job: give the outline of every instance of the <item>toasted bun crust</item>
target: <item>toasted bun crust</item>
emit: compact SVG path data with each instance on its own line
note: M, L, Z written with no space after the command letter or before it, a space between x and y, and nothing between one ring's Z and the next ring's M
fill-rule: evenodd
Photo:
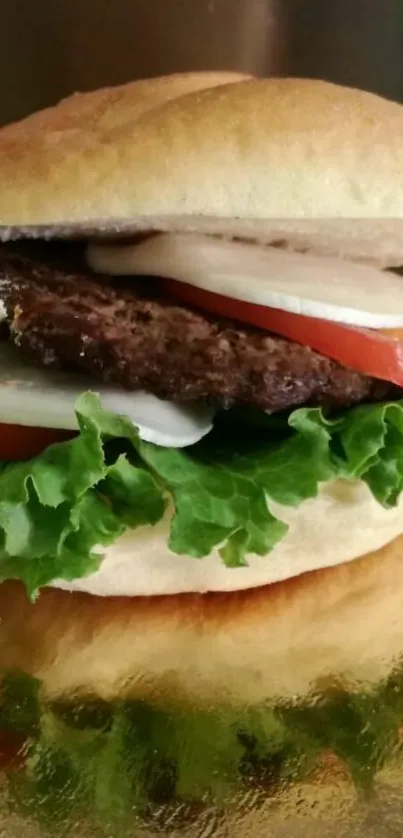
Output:
M0 220L2 238L21 234L44 235L90 233L126 233L147 229L190 229L269 240L284 239L293 246L375 260L383 264L396 264L403 258L403 107L371 94L318 81L292 79L242 80L235 74L193 74L138 82L112 89L76 96L0 132ZM342 222L348 219L361 219L354 232ZM375 219L384 219L382 236L376 234Z
M168 701L189 701L193 704L260 702L265 699L303 696L319 686L341 683L352 689L374 683L390 673L403 651L403 536L388 546L357 561L251 591L231 593L139 598L102 598L47 589L33 606L28 602L24 590L16 582L0 585L0 669L21 669L41 679L49 696L100 696L108 699L121 696Z
M170 101L190 93L217 86L248 80L250 76L235 72L211 71L182 73L148 79L143 79L121 85L83 93L76 93L60 101L57 105L30 115L24 119L4 127L1 133L3 139L11 140L14 136L18 143L24 137L28 140L34 134L44 133L64 132L73 130L102 133L129 125L140 116Z

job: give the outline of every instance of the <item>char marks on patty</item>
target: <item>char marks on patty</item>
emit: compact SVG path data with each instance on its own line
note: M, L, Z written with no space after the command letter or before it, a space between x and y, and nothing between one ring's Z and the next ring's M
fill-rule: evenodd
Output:
M387 382L378 381L346 368L308 348L249 326L194 310L166 295L154 279L130 279L123 281L95 275L86 269L73 270L54 263L12 253L6 246L0 249L0 300L5 306L11 337L24 353L36 359L42 366L80 369L93 373L104 381L116 383L129 390L143 389L161 397L178 401L205 400L217 405L250 404L266 410L276 411L304 404L329 406L336 409L366 401L374 401L397 396L397 389Z

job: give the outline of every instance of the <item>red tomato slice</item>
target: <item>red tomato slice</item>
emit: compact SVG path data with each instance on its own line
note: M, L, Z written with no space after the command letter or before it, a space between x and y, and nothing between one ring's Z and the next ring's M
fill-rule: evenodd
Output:
M27 460L41 453L52 443L61 442L72 437L74 433L68 431L42 428L38 427L28 427L6 424L0 424L0 461L12 461Z
M327 357L331 358L350 368L370 376L403 385L403 330L373 330L349 326L334 322L300 315L233 299L174 280L164 280L164 284L171 293L190 305L261 328L285 337L316 350Z

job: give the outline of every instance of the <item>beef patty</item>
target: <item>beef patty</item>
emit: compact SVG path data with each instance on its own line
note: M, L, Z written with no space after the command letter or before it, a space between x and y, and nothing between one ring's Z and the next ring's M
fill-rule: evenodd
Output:
M339 408L365 401L374 401L398 396L399 391L392 385L352 371L308 348L252 327L194 310L166 295L154 279L120 281L92 274L87 270L74 271L24 256L11 254L6 247L0 250L0 299L4 305L11 338L21 349L46 367L78 368L89 371L105 381L117 383L129 390L143 389L162 397L179 401L203 399L217 405L228 406L237 403L250 404L266 410L275 411L305 404Z

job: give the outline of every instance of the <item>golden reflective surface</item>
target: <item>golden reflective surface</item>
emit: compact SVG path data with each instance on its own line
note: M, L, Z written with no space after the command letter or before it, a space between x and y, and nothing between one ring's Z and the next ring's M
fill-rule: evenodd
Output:
M380 658L380 646L368 648L369 681L331 670L333 657L322 658L323 675L303 694L275 696L274 627L268 618L275 611L276 590L238 596L224 595L207 600L188 597L160 600L103 602L62 592L45 592L33 606L18 585L3 584L0 588L0 833L3 838L23 835L41 838L48 835L87 838L186 838L252 838L265 835L275 838L340 838L390 838L400 836L403 816L403 667L395 657L387 663ZM302 585L277 586L287 620L297 603L307 606L310 587L323 601L326 584L338 589L338 613L345 597L358 596L358 576L367 586L373 572L378 571L380 608L385 610L386 581L381 585L381 558L365 559L366 577L361 577L359 563L311 577ZM214 670L217 652L209 642L211 670L193 655L185 661L192 688L186 693L182 655L190 654L190 627L196 613L199 641L206 632L214 611L218 639L220 612L226 614L227 672L221 683ZM230 614L232 606L240 624L253 609L259 611L261 671L239 667L241 658L229 654L237 635ZM309 646L317 657L325 642L319 633L315 650L306 617L292 641L302 658ZM355 635L378 620L376 608L355 615ZM163 642L155 627L157 617L166 629L165 664L150 664ZM116 631L127 636L111 657L106 638ZM392 632L396 649L396 614L382 640L386 654ZM218 687L229 677L234 684L239 676L238 695ZM244 689L247 677L263 684L267 698L260 689ZM348 648L348 633L333 637L333 644ZM169 607L181 633L171 633ZM110 673L123 673L125 664L128 675L112 682ZM138 654L145 645L149 650L150 663ZM86 654L87 670L76 667ZM261 602L262 596L267 604L266 616ZM106 641L97 645L104 631ZM377 665L381 677L373 677ZM347 579L343 593L340 580Z
M264 737L253 743L252 725L246 735L247 720L227 719L213 708L200 719L198 715L180 718L148 706L120 709L109 730L107 720L95 733L94 719L75 723L47 710L40 720L41 731L31 729L28 741L12 757L12 750L18 739L8 736L3 744L2 800L0 824L3 836L15 836L22 828L27 835L116 836L233 836L341 836L398 836L403 810L402 756L399 738L392 729L381 732L390 709L385 706L382 716L375 719L371 712L354 717L353 702L346 701L337 730L318 713L314 731L298 718L288 726L284 740L268 711L269 722ZM307 706L300 714L310 716Z

